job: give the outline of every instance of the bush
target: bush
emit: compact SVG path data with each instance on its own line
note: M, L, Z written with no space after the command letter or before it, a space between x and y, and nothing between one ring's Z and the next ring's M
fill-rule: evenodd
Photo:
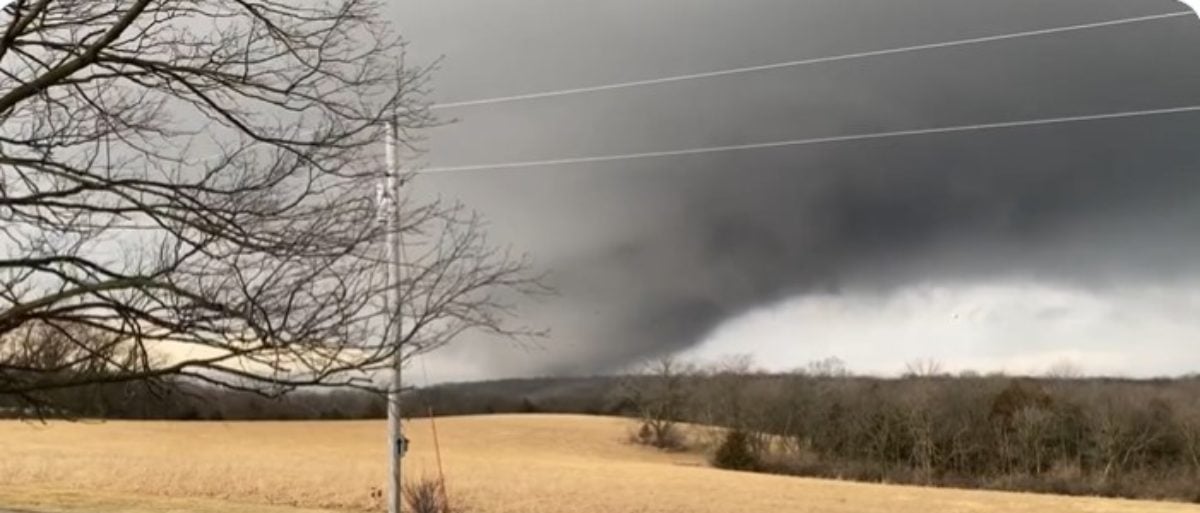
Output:
M642 422L637 429L629 433L629 442L652 447L665 451L681 451L686 450L688 445L684 435L678 428L670 424L660 425L657 430L648 422Z
M731 430L725 435L724 439L712 458L712 464L719 468L733 470L747 470L751 471L759 469L759 460L757 454L751 449L749 437L745 432L738 430Z
M641 445L652 446L654 445L654 439L653 432L648 423L643 422L637 429L630 433L630 442Z
M409 482L404 485L403 494L404 501L407 506L407 511L414 513L450 513L454 511L446 498L443 481L437 479L424 478L415 482Z

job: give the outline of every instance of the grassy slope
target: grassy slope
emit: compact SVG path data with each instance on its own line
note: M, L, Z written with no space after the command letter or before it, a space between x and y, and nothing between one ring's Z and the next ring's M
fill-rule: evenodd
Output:
M729 472L706 468L698 454L663 454L622 443L629 425L618 418L536 415L446 418L437 422L450 495L474 513L608 512L811 512L815 513L1036 512L1156 513L1200 511L1198 506L859 484ZM255 506L268 504L307 508L366 509L379 504L371 496L384 472L384 427L382 422L180 423L158 422L35 425L0 422L0 506L79 511L151 511L300 513L307 510ZM415 445L405 465L410 476L437 472L429 422L419 420L407 426Z

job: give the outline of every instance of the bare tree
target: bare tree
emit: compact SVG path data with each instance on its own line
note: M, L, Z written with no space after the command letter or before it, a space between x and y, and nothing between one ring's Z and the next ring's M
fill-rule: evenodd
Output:
M1013 417L1013 435L1019 450L1018 459L1027 465L1024 471L1031 472L1036 475L1042 473L1047 467L1048 440L1053 424L1053 413L1045 409L1032 406L1027 406L1018 410Z
M1183 444L1183 452L1185 457L1192 468L1193 473L1200 477L1200 407L1192 403L1189 408L1183 411L1179 423L1179 427Z
M1082 378L1084 374L1083 368L1071 360L1067 359L1062 359L1050 366L1045 373L1045 377L1057 380L1073 380Z
M768 429L772 422L772 416L763 403L754 399L763 397L774 388L771 383L763 379L763 372L755 366L753 359L749 354L733 354L724 356L704 367L704 382L697 393L698 417L702 423L717 428L709 433L709 441L726 440L729 431L739 431L739 443L745 443L748 450L756 455L764 454L770 445L771 439Z
M905 363L905 371L902 375L906 377L926 378L942 376L946 373L942 365L938 360L931 359L918 359Z
M935 466L939 457L937 444L935 439L937 426L936 395L936 387L933 382L923 380L910 384L911 388L901 400L906 435L911 442L910 457L911 466L918 471L921 481L927 483L932 480ZM924 366L923 370L935 371L935 367ZM936 371L929 374L916 374L920 376L936 376ZM910 364L910 371L914 367Z
M1166 430L1173 422L1167 421L1171 416L1170 407L1159 399L1152 397L1145 390L1135 390L1120 394L1111 394L1103 399L1093 412L1095 428L1093 432L1094 443L1099 453L1099 463L1102 469L1101 478L1107 480L1136 468L1152 449L1168 435Z
M670 355L666 355L654 359L644 365L640 372L625 379L621 387L623 395L638 412L640 425L637 437L639 442L663 449L676 449L682 447L683 441L675 425L683 419L688 400L687 380L693 377L695 371L694 367Z
M404 64L402 39L390 32L374 0L224 0L15 0L4 7L0 28L0 394L44 406L49 392L99 382L157 382L180 377L272 395L310 385L371 385L371 371L386 366L396 350L406 357L436 349L469 328L516 336L531 332L506 326L507 300L535 288L524 272L526 263L488 245L477 219L459 207L403 201L399 232L406 249L402 275L395 279L404 299L403 316L390 315L380 302L384 288L380 223L376 222L375 184L384 171L381 155L386 120L395 121L401 144L413 149L420 129L435 122L423 100L429 69ZM53 346L39 347L48 332L58 337Z
M807 375L820 378L844 378L850 376L850 372L845 362L836 356L832 356L823 359L811 361L806 366L801 372Z

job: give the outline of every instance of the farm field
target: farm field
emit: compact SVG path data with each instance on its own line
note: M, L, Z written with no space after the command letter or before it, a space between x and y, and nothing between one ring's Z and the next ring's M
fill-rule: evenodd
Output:
M0 507L38 511L298 513L334 510L359 511L380 507L372 492L380 486L385 466L383 421L275 422L126 422L37 424L0 422ZM1200 506L1179 504L863 484L722 471L707 467L699 453L664 454L625 443L629 421L614 418L548 415L442 418L437 424L450 497L466 512L487 513L749 512L853 513L995 512L1200 513ZM435 475L437 468L429 421L419 420L406 425L414 446L405 464L408 476Z

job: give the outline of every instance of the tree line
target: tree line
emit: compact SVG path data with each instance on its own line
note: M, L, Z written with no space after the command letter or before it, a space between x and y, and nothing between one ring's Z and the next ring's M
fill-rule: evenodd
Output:
M238 390L180 378L150 382L103 383L103 373L92 376L95 383L45 392L43 396L46 406L32 405L18 397L0 395L0 418L37 420L46 418L202 421L243 420L353 420L386 418L386 396L374 389L342 388L299 389L280 395L264 394L254 390ZM628 415L634 411L616 393L619 378L606 376L584 378L538 378L443 384L434 386L409 388L402 396L402 415L406 418L439 416L516 413L560 413Z
M715 464L738 469L854 480L1200 502L1200 378L1140 380L1079 377L1067 371L1041 377L966 374L950 376L932 361L913 364L902 378L853 377L836 361L819 362L799 371L782 374L755 373L744 359L702 368L665 360L657 361L628 385L642 420L641 441L670 450L680 443L675 422L685 421L723 427L710 442Z
M56 390L48 400L54 407L32 407L19 399L0 395L0 418L39 420L50 418L83 419L203 421L282 420L324 420L384 418L386 414L386 399L382 394L357 389L327 390L299 390L278 397L177 380L150 384L142 383L123 383L99 384Z

